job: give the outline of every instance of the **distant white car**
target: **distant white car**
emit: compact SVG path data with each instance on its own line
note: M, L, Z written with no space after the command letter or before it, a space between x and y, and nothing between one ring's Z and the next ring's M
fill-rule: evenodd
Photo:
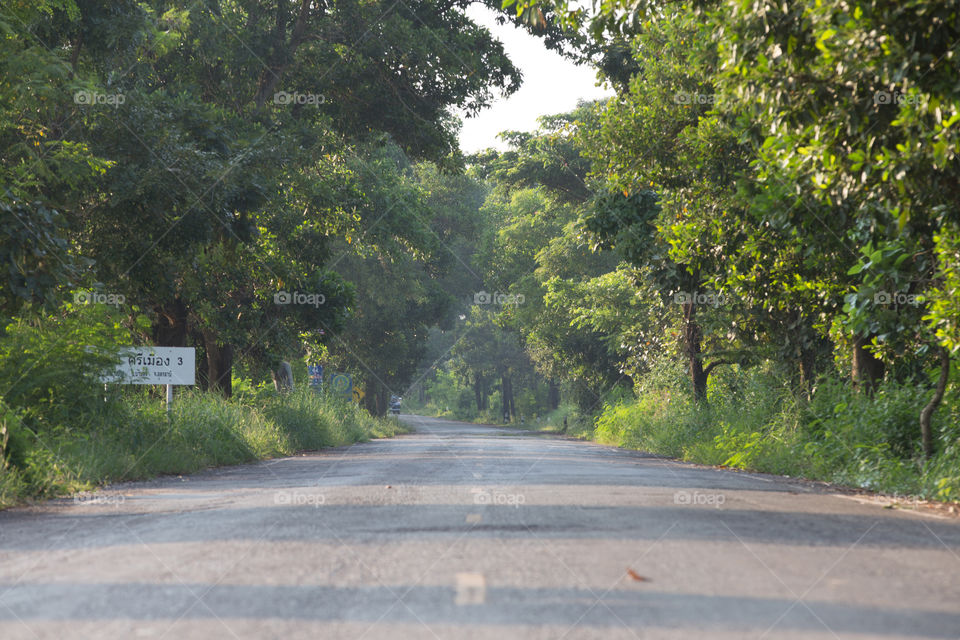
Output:
M394 395L395 396L391 396L389 408L390 413L397 415L400 413L402 398Z

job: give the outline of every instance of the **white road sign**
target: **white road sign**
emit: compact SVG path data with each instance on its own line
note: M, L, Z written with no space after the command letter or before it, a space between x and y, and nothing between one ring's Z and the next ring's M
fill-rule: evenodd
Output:
M130 347L122 349L119 363L115 372L106 374L102 381L110 383L137 384L195 385L195 349L178 347Z

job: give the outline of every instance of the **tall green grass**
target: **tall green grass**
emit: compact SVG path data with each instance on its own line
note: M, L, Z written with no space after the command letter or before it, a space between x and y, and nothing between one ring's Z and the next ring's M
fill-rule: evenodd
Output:
M39 433L29 428L9 410L4 414L11 437L6 448L6 463L0 471L0 506L9 506L25 500L57 496L111 482L141 479L163 474L183 474L214 466L229 465L365 441L371 438L391 436L405 431L397 420L376 418L352 403L303 389L270 399L258 406L199 391L188 391L178 394L169 417L160 399L134 391L108 401L107 406L82 428Z
M646 384L636 399L607 404L594 420L593 438L600 442L648 451L693 462L817 479L894 494L944 500L960 500L960 404L954 399L946 401L935 415L934 428L937 438L937 454L930 460L922 459L919 439L918 414L930 393L914 384L883 383L873 396L857 393L847 383L829 377L820 381L810 399L795 393L769 364L745 370L734 367L723 368L711 379L708 404L696 404L677 376L667 376L668 384Z
M245 381L237 381L238 394L231 400L193 389L179 387L171 413L167 415L159 389L114 385L106 389L95 377L104 360L86 346L122 345L129 335L121 325L89 317L91 310L81 309L76 313L36 322L18 321L7 326L0 340L0 484L0 508L30 500L61 495L105 483L146 478L160 474L182 474L205 468L292 454L297 451L339 446L403 432L397 420L375 418L358 406L340 398L318 394L305 387L281 396L265 385L255 388Z

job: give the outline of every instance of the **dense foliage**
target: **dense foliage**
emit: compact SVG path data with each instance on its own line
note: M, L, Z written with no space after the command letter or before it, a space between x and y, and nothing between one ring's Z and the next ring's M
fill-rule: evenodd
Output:
M463 178L455 112L471 115L520 86L521 75L492 34L466 17L467 2L372 2L293 0L11 0L0 3L0 255L4 269L0 285L1 472L17 486L38 487L43 474L28 470L61 468L63 476L101 480L115 475L82 472L59 450L72 442L113 438L113 428L149 443L154 418L140 412L139 403L159 404L149 389L104 390L97 377L110 362L94 357L126 344L197 348L199 390L185 415L222 411L216 395L230 400L237 386L288 390L290 362L299 386L306 382L305 362L352 373L372 413L383 415L389 396L410 382L427 343L429 326L450 324L459 289L456 258L447 251L474 232L448 204L480 204L485 186ZM563 30L502 13L559 51L570 46ZM234 411L255 419L258 408L237 397ZM165 440L155 444L173 461L179 449ZM52 466L30 462L37 456L63 461Z
M525 300L496 310L487 325L514 333L534 369L576 407L584 424L602 440L712 463L765 469L945 498L960 496L956 380L957 267L960 94L957 87L960 9L950 2L628 2L605 0L594 15L567 2L505 2L523 15L550 8L568 24L589 26L598 69L617 91L615 98L546 120L537 134L506 134L512 150L478 155L476 171L494 186L487 204L493 228L480 258L486 282ZM447 371L436 383L434 408L470 416L469 394L457 396L457 387L479 378L483 357L460 355L454 347ZM558 409L555 399L538 413Z
M263 400L268 384L285 391L288 362L301 386L309 363L352 373L369 414L384 415L394 394L408 407L467 418L575 428L606 441L712 463L790 473L943 498L960 497L960 438L955 364L960 348L960 60L960 8L948 1L600 1L594 13L565 0L484 2L558 51L592 64L617 92L611 99L543 118L537 132L503 132L508 148L464 157L457 146L457 111L472 115L520 85L520 73L491 34L466 17L469 2L217 1L14 0L0 4L0 261L2 467L15 470L8 483L41 487L53 468L75 478L108 479L114 472L80 473L60 461L76 442L109 438L135 422L129 453L150 437L157 401L142 390L104 390L95 382L109 346L136 344L197 347L200 391L186 399L192 421L230 413L258 435L320 408L306 395ZM257 456L287 450L284 433L267 437Z

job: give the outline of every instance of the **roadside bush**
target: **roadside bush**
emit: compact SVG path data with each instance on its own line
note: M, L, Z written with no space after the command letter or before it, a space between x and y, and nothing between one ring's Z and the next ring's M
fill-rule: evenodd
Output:
M356 442L404 431L395 419L377 419L353 403L316 393L305 387L281 396L268 386L237 380L238 395L231 400L195 389L178 388L171 413L167 415L161 393L150 387L111 385L105 389L98 375L112 360L105 355L130 335L112 309L81 307L59 317L33 322L21 320L8 325L0 339L0 455L0 508L28 499L51 497L109 482L140 479L160 474L192 472L207 467L239 463Z
M585 421L578 414L577 406L572 403L561 403L558 408L534 419L533 423L541 425L556 431L561 431L566 420L567 431L567 435L580 435L580 428Z
M71 429L41 437L27 429L17 428L16 448L5 447L7 466L0 470L0 506L8 506L27 498L44 498L89 488L102 483L141 479L161 474L184 474L208 467L235 464L311 450L349 444L405 431L396 419L377 419L355 404L304 389L270 398L261 408L196 390L183 390L177 394L169 417L161 399L139 389L128 389L106 403L96 424L88 422L85 430Z
M83 305L64 311L61 315L40 319L19 319L5 326L0 341L0 387L5 404L15 410L25 426L39 434L78 428L78 419L95 417L104 403L104 389L98 382L100 373L111 364L111 359L104 354L117 347L130 344L129 331L121 325L122 319L115 308L105 305Z
M264 407L265 414L273 420L291 437L293 446L298 450L309 450L343 445L367 440L372 437L385 437L401 433L404 429L395 417L376 418L356 403L335 395L319 394L301 385L295 392L274 396Z
M823 480L890 493L941 499L960 499L960 417L956 400L944 402L934 419L935 432L939 434L937 455L930 461L920 459L918 415L929 394L915 384L883 383L872 396L854 392L846 382L828 377L820 380L810 400L795 394L767 364L744 370L737 367L723 367L711 377L707 404L695 404L680 379L659 375L659 385L644 381L635 400L606 405L595 419L593 438L600 442L644 450L690 461Z

